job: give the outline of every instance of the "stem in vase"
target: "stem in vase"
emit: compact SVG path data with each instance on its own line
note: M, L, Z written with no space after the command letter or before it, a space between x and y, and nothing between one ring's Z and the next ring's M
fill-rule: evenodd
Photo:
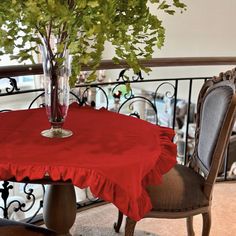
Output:
M54 66L51 75L51 92L50 96L51 102L51 115L50 120L52 124L53 127L61 127L64 119L62 112L61 107L59 100L59 90L58 79L59 79L55 68Z

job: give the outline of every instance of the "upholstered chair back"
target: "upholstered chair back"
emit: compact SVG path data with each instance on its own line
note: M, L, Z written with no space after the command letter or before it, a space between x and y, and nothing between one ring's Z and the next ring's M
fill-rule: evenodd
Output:
M212 187L216 179L218 171L224 157L234 121L235 113L234 109L235 97L235 71L231 71L230 78L225 78L225 74L220 77L218 77L205 83L200 92L198 100L197 116L196 141L196 145L193 157L193 161L194 165L197 164L198 169L204 176L207 179L208 191L207 195L211 196Z

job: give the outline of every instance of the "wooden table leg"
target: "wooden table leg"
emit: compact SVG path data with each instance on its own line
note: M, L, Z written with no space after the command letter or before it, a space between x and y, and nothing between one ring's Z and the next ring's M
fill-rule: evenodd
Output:
M61 185L57 184L49 185L46 191L44 199L43 212L44 221L47 228L51 229L55 231L61 235L70 235L69 231L74 223L76 215L76 198L74 186L71 184L63 184Z

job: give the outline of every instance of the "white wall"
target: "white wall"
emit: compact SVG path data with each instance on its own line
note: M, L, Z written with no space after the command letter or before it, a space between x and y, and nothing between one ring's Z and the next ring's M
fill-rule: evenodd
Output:
M236 56L236 45L235 40L236 36L235 25L235 16L236 0L184 0L188 7L187 6L187 11L182 14L179 14L172 17L166 16L164 17L163 22L166 28L166 39L165 46L160 51L156 51L154 57L198 57ZM187 76L192 75L205 75L209 76L216 75L220 72L233 67L231 66L226 66L216 67L210 66L208 67L193 67L174 69L174 72L178 75L182 73ZM163 68L163 74L168 76L173 72Z
M236 0L185 0L188 7L186 12L170 17L165 17L163 21L166 27L166 43L162 50L159 52L159 56L189 56L235 56L236 47L235 40L236 33L235 32L235 14Z

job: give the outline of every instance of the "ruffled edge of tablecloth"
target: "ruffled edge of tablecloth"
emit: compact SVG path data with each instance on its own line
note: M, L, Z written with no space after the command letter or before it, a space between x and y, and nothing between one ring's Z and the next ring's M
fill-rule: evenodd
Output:
M130 196L123 191L122 187L112 182L99 173L97 173L93 170L82 168L55 166L51 167L26 165L22 166L20 172L16 165L8 163L1 163L0 166L1 169L0 178L6 180L17 176L16 180L20 182L27 176L31 181L44 178L46 172L54 182L61 180L66 181L70 180L76 186L81 188L90 187L92 193L96 196L112 203L120 209L124 214L137 221L141 219L144 215L150 211L152 207L149 196L145 190L145 187L149 185L160 184L162 177L162 175L169 171L176 163L176 145L172 141L175 132L172 129L163 127L159 127L160 131L161 153L155 165L151 170L144 178L142 182L143 190L140 196L135 198L130 198ZM119 198L116 197L119 193ZM121 194L123 198L120 198Z
M160 157L157 161L155 165L145 177L143 180L143 186L154 185L156 185L161 184L162 180L162 176L170 170L177 162L176 158L177 156L177 149L176 144L171 141L173 140L175 133L175 131L167 127L159 127L160 131L160 135L161 151Z

